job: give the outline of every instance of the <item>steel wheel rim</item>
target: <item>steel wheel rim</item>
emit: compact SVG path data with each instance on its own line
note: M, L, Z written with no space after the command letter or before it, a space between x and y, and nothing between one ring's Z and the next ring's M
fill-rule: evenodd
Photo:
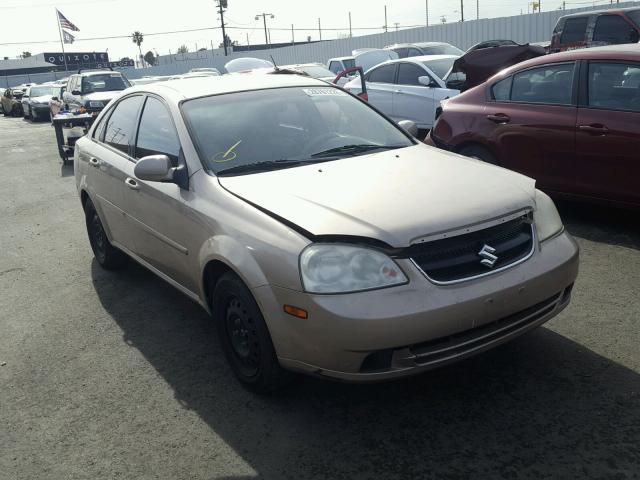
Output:
M255 322L248 310L242 304L240 300L236 297L232 297L227 305L225 322L227 334L236 363L245 377L254 377L259 372L260 349Z
M91 224L95 251L96 254L100 260L104 259L106 255L106 236L97 213L94 213Z

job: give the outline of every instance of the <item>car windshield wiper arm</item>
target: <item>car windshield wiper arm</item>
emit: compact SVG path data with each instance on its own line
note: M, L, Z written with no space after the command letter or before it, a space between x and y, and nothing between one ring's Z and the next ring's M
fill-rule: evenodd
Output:
M311 155L312 158L331 156L337 154L349 154L366 152L376 150L387 150L401 148L405 145L387 145L365 144L353 144L334 148L319 152Z
M305 164L306 162L295 160L286 160L282 159L280 160L259 162L235 166L216 172L216 175L220 176L241 174L246 173L254 173L274 170L293 167Z

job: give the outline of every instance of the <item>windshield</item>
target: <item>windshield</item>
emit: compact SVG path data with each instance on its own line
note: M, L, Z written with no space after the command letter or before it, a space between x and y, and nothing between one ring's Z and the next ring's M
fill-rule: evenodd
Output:
M429 60L422 62L422 63L441 79L444 79L446 75L451 69L455 60L453 57L449 59Z
M36 97L50 95L55 95L56 91L55 93L56 88L54 87L32 87L30 91L30 96L32 97Z
M640 27L640 10L633 10L631 11L627 11L626 13L627 17L631 19L635 24L636 26Z
M308 75L314 78L335 77L334 73L324 67L318 66L305 66L300 68L300 69Z
M104 73L106 74L93 75L82 78L82 92L86 93L108 91L118 91L126 89L130 86L129 82L121 75L117 73L110 73L112 74Z
M310 161L331 160L378 150L412 146L412 142L399 128L362 102L336 87L297 87L252 91L213 96L190 100L183 104L183 112L202 160L209 169L216 173L245 166L268 162L278 162L278 167L286 167L287 161L292 165Z
M456 55L460 56L464 54L463 51L451 45L445 45L428 46L420 47L424 55Z

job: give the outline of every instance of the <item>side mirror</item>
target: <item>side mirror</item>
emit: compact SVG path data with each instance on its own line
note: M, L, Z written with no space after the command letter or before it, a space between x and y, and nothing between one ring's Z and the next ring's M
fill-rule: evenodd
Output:
M74 90L70 93L73 95L78 96L82 95L82 92L78 90Z
M59 101L59 98L57 96L53 96L51 99L51 101Z
M430 87L435 87L433 88L440 86L429 76L420 76L418 79L419 83L425 86Z
M158 182L168 182L173 181L176 168L173 167L171 161L167 155L151 155L139 159L134 168L134 174L138 179L142 180Z
M414 137L417 137L419 132L416 123L410 120L402 120L398 122L398 125L408 133Z

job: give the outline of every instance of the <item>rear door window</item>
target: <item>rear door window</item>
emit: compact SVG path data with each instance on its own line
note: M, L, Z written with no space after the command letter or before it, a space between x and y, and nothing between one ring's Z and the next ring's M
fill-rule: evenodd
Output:
M390 64L377 68L371 72L368 76L367 80L370 82L379 83L394 83L395 77L396 68L396 64Z
M428 73L423 69L413 64L407 63L400 63L399 66L397 84L402 85L420 86L419 77L422 76L428 76Z
M640 112L640 64L631 64L607 62L590 62L589 66L588 89L588 107L614 110L622 110Z
M415 48L409 48L408 57L423 56L422 51L419 50Z
M610 44L617 44L634 43L638 42L639 37L637 31L625 19L618 15L600 15L597 19L593 37L593 42L600 42Z
M114 109L105 126L104 143L127 154L129 153L129 146L134 135L138 112L142 102L143 96L137 96L122 99Z
M527 70L515 74L513 80L511 100L517 102L547 104L570 105L572 101L573 80L574 72L574 63L569 64L549 65L537 68Z
M585 16L586 17L571 18L567 19L563 27L560 41L562 44L582 42L586 40L586 33L589 17Z

